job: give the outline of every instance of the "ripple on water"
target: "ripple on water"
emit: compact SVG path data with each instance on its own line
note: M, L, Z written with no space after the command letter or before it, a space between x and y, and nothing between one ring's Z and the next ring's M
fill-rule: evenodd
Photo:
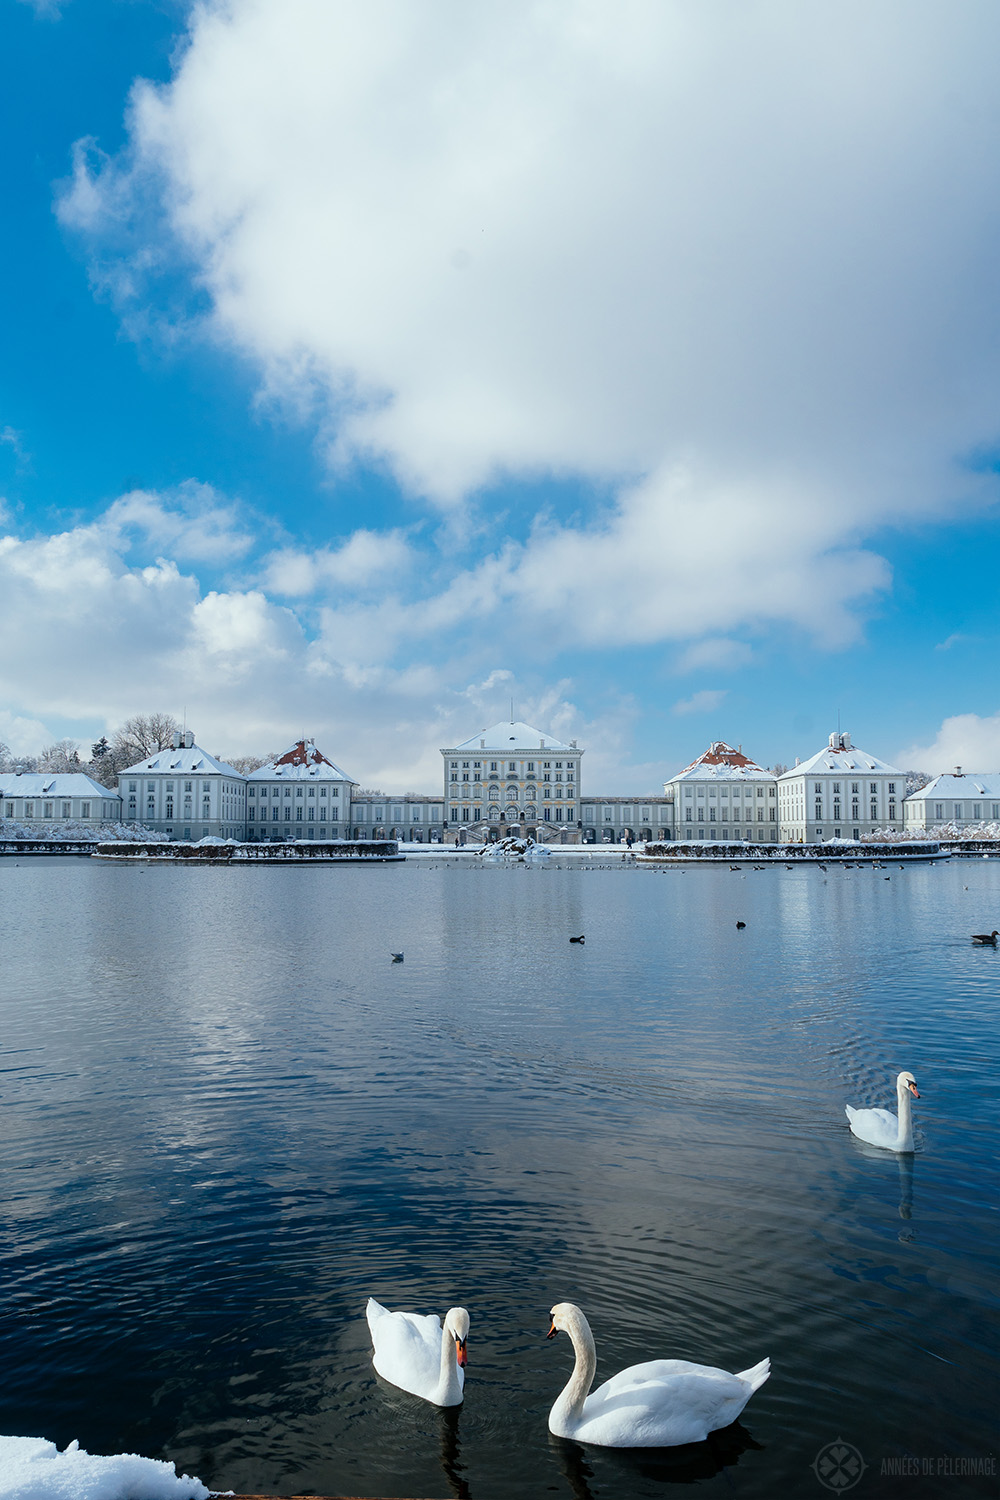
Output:
M0 864L7 929L29 935L5 953L0 1062L3 1296L0 1381L6 1430L170 1456L220 1488L343 1493L653 1495L671 1483L738 1483L744 1495L814 1494L816 1451L841 1434L875 1467L887 1452L992 1451L998 1308L992 1273L997 1193L995 953L972 950L967 937L998 904L1000 868L914 868L889 884L861 872L771 871L745 881L713 869L670 878L621 864L590 871L391 867L352 881L341 871L121 871L75 861L43 861L24 871ZM597 1336L600 1379L644 1357L681 1356L739 1369L770 1355L774 1372L735 1430L690 1453L611 1455L548 1438L545 1415L572 1367L566 1340L545 1341L550 1306L560 1299L583 1305ZM441 1312L457 1301L473 1311L467 1399L460 1413L442 1414L378 1381L371 1368L363 1304L370 1293L390 1305ZM918 1076L917 1153L906 1159L866 1149L848 1133L844 1102L891 1104L902 1066Z

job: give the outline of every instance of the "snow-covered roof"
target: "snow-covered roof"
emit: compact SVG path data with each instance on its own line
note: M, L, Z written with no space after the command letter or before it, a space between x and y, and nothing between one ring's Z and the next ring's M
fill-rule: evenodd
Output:
M940 774L926 785L912 793L906 800L935 797L940 798L968 799L980 796L1000 798L1000 773L973 773L953 772Z
M57 774L0 772L0 796L15 797L88 797L117 798L119 793L100 784L84 773L65 773Z
M734 748L719 740L711 744L707 750L687 767L669 779L668 784L687 780L696 781L775 781L773 773L759 766L743 754L740 748Z
M828 745L808 759L789 769L780 779L790 779L796 776L833 773L855 773L863 774L870 772L904 775L898 768L863 750L851 745L849 733L835 733L830 735Z
M455 754L470 754L495 752L501 754L524 751L540 751L564 752L578 749L521 721L502 721L480 732L444 753Z
M250 773L248 780L252 781L277 779L294 780L337 780L354 783L352 779L318 750L314 741L302 739L293 744L283 755Z
M119 773L119 778L155 772L165 774L173 772L179 776L187 774L206 775L214 774L245 780L244 776L232 766L220 761L196 745L188 747L164 749Z

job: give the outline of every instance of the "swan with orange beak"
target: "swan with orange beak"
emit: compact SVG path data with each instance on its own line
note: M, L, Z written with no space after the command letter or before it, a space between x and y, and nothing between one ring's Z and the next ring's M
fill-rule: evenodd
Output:
M466 1309L454 1306L446 1313L443 1328L440 1317L387 1310L373 1298L368 1298L366 1314L373 1345L373 1365L378 1374L397 1387L441 1407L456 1406L463 1402L470 1318Z

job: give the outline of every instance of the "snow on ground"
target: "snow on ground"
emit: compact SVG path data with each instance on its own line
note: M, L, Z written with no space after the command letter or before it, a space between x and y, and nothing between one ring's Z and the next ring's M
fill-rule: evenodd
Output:
M29 840L80 842L130 841L157 842L166 841L167 836L161 832L150 831L139 824L102 823L97 827L74 820L55 822L0 820L0 841Z
M210 1492L200 1481L186 1475L177 1477L173 1463L129 1454L110 1456L90 1455L75 1442L60 1453L55 1444L44 1439L23 1437L0 1437L0 1500L208 1500Z

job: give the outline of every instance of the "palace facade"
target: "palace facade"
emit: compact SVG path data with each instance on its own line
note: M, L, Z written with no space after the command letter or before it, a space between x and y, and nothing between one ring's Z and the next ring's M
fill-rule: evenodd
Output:
M924 833L946 823L966 830L1000 820L1000 774L945 773L907 797L905 773L851 743L850 735L837 731L813 756L778 775L753 761L742 749L718 740L663 785L662 795L600 797L583 791L583 748L513 719L495 724L455 746L442 748L443 786L441 795L363 793L358 782L308 739L299 739L276 759L246 775L197 746L191 730L174 736L173 744L120 773L117 793L82 774L0 773L0 819L40 827L73 821L96 828L117 822L137 823L172 840L197 841L206 837L255 841L386 838L425 843L480 842L513 834L551 843L599 843L714 840L755 844L855 840L885 830Z

